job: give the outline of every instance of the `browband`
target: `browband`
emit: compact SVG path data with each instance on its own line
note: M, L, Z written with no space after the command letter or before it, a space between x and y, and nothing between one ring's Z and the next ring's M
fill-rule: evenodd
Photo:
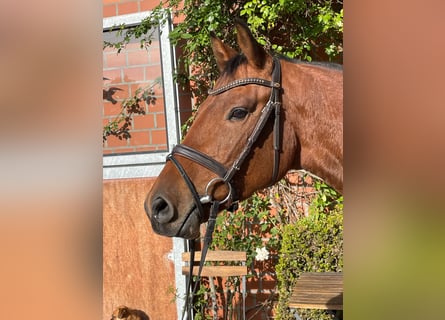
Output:
M279 82L268 81L268 80L257 78L245 78L243 79L239 79L232 82L224 86L217 89L212 89L208 91L209 96L210 95L217 95L224 92L236 87L251 84L259 85L268 87L273 88L279 89L281 86Z

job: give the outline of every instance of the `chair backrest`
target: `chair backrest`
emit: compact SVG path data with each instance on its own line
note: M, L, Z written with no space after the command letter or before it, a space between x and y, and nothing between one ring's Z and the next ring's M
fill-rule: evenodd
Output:
M242 251L228 251L222 250L212 251L208 250L205 262L218 262L213 265L204 265L200 276L209 277L218 277L239 276L243 276L247 275L246 256L246 252ZM186 252L182 254L182 261L187 263L189 266L183 266L182 271L184 275L189 275L190 256L190 252ZM199 264L201 257L201 251L197 251L195 254L195 266L193 269L193 275L198 275ZM224 265L228 262L239 262L239 265Z

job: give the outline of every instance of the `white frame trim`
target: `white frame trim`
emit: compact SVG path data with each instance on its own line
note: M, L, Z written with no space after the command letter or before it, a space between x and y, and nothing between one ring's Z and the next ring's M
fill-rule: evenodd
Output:
M103 19L103 30L107 30L112 28L115 26L119 26L123 24L127 26L131 26L139 24L151 11L143 11L145 12L141 12L135 13L122 15L104 18Z

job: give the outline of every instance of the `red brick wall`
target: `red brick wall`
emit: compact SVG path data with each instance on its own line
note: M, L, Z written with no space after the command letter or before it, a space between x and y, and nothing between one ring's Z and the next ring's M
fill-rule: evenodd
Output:
M103 115L103 126L114 120L122 109L122 100L134 95L136 88L143 88L153 83L153 81L161 76L161 54L159 41L153 40L152 44L146 48L140 49L139 40L129 44L118 54L116 49L107 48L103 52L103 76L110 80L104 80L105 91L111 87L116 87L122 90L115 93L112 97L119 102L115 104L104 100ZM155 92L157 100L155 105L143 104L146 115L135 115L130 132L132 138L120 140L110 135L104 145L103 151L105 155L122 153L167 150L167 133L162 86L155 86ZM149 11L159 4L159 0L103 0L103 18L119 15ZM184 123L191 115L191 96L188 90L184 91L180 88L178 95L181 117L180 121Z
M117 50L108 48L103 51L103 76L110 80L104 80L104 89L107 90L112 87L116 87L122 90L114 93L113 98L118 101L116 104L104 100L103 112L104 118L104 125L111 121L121 112L123 99L133 96L138 88L145 88L153 84L155 80L161 76L161 63L159 41L153 41L152 45L142 50L138 42L129 44L118 55ZM135 115L132 123L131 138L129 139L120 140L115 137L110 136L104 144L103 154L107 154L163 150L167 150L167 138L162 83L154 85L156 101L154 105L142 102L146 115Z
M145 11L151 10L152 9L159 4L160 0L103 0L103 17L108 17L127 14Z

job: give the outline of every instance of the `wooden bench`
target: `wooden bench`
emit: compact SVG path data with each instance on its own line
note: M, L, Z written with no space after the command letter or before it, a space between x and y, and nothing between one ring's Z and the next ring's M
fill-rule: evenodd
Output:
M289 301L289 308L295 308L320 309L329 310L343 310L343 274L335 272L310 272L306 273L302 273L297 281L296 285Z

